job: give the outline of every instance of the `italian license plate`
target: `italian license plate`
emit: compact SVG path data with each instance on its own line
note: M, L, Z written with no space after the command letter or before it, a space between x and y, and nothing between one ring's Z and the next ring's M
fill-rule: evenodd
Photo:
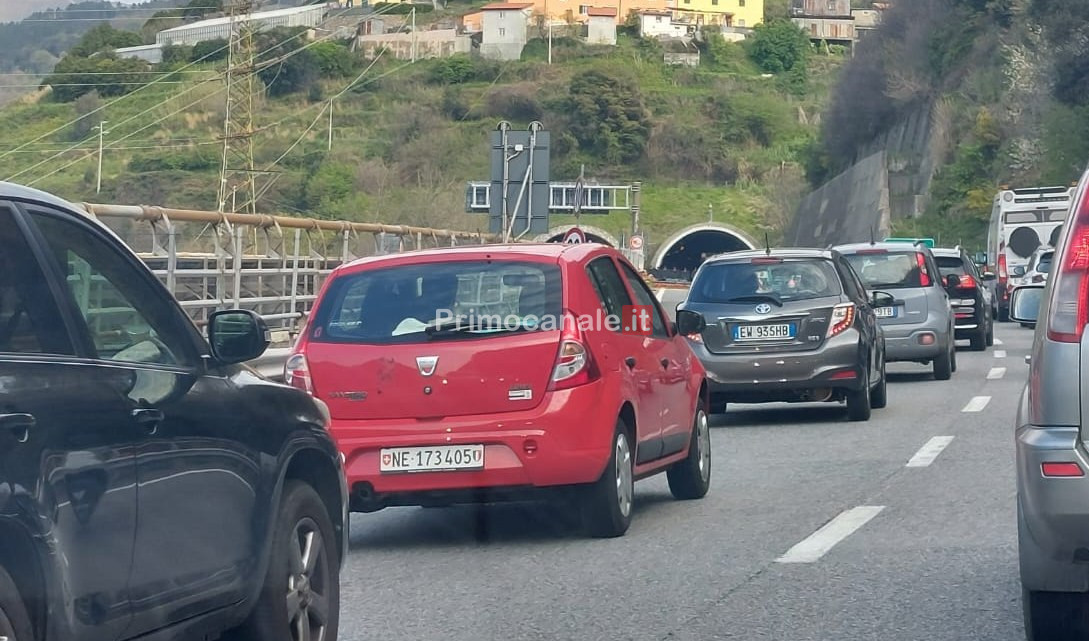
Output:
M895 307L879 307L875 309L875 314L877 318L895 318L897 314Z
M766 325L740 325L735 328L734 333L734 339L738 341L753 341L790 339L794 337L794 325L790 324L768 324Z
M484 445L461 445L457 446L440 446L393 448L383 448L380 452L380 471L384 473L471 470L484 468Z

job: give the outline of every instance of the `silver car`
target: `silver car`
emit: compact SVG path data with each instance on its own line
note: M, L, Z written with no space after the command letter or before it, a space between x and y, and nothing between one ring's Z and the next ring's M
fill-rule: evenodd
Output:
M711 258L698 269L686 300L677 307L677 325L700 328L699 332L686 331L692 348L707 370L712 412L723 413L728 402L754 403L773 402L845 402L850 421L869 420L872 408L884 408L887 401L883 335L872 309L893 303L891 294L867 291L844 258L831 251L799 249L736 252Z
M1022 395L1016 421L1018 543L1025 627L1029 641L1083 640L1089 638L1089 451L1086 446L1087 430L1083 408L1089 409L1089 388L1084 379L1089 370L1089 334L1085 333L1089 310L1089 202L1087 195L1088 172L1078 186L1070 219L1059 244L1047 283L1026 283L1014 290L1011 297L1011 320L1036 327L1031 355L1029 380Z
M907 361L933 365L934 379L947 381L956 369L955 318L949 295L943 286L941 273L932 253L926 245L901 242L873 242L862 244L846 245L834 248L847 259L869 289L890 292L895 299L892 305L875 310L885 334L888 362Z

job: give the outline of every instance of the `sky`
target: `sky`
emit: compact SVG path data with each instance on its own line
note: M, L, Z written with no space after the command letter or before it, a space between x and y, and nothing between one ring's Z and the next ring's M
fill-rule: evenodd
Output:
M7 22L19 20L27 16L36 11L39 11L67 6L70 2L69 0L0 0L0 22ZM124 4L133 4L141 0L117 0Z

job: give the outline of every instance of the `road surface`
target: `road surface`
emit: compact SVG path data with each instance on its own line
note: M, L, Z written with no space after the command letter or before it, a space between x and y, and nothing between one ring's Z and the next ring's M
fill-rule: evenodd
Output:
M1023 640L1017 572L1012 419L1026 376L1031 332L1005 323L996 331L1001 344L984 353L959 352L959 370L949 382L935 382L926 367L903 364L890 366L889 406L867 423L848 423L838 405L734 406L713 421L713 487L705 499L688 503L672 500L663 476L637 483L634 522L626 537L609 540L583 539L565 512L536 506L457 507L440 509L398 508L352 518L350 555L343 576L342 639L395 641L576 640L700 641L710 639L789 641L906 641Z

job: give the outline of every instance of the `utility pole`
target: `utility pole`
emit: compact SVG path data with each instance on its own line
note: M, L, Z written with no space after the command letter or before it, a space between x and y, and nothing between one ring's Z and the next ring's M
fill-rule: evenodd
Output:
M217 199L219 212L228 210L255 214L257 195L254 166L253 136L255 132L253 125L255 87L254 83L255 65L255 54L250 16L254 0L232 0L230 7L230 38L228 52L228 67L226 74L227 93L219 190ZM237 197L241 196L239 205Z
M553 34L553 26L552 21L550 17L548 17L549 24L548 25L548 64L551 65L552 63L552 56Z
M416 10L414 6L411 11L412 48L411 57L412 62L415 62L417 58L417 45L416 22Z
M711 223L713 222L713 204L709 203L708 206L708 222Z
M103 158L104 152L104 136L108 133L105 128L107 121L102 120L96 128L99 132L98 139L98 160L96 193L101 193L102 181Z
M332 98L329 102L328 107L329 114L328 121L328 145L327 149L331 151L333 142L333 102Z

